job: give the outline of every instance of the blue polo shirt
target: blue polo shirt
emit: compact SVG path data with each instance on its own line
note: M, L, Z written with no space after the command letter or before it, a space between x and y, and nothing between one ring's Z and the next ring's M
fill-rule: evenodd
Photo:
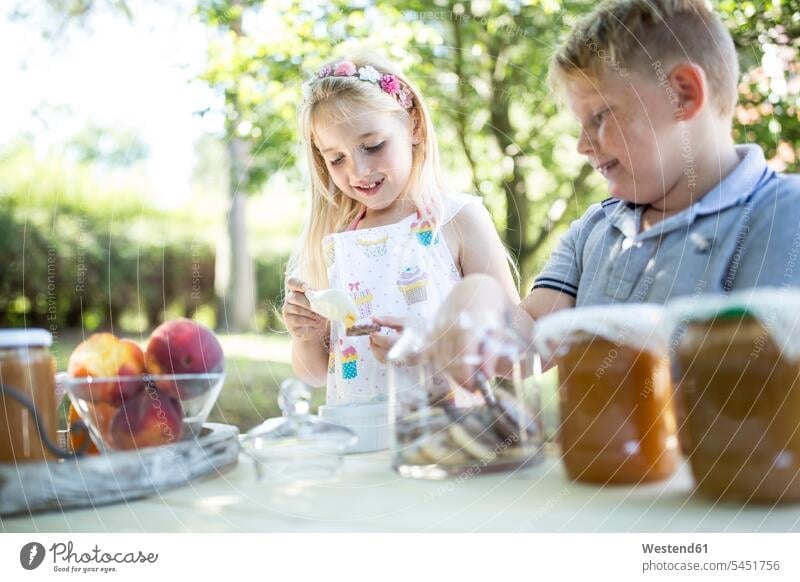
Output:
M536 277L533 288L551 288L576 297L576 306L629 302L665 302L673 297L706 293L722 293L737 289L765 286L800 286L800 176L778 174L767 167L762 149L754 144L736 147L740 162L728 176L691 206L644 231L640 231L641 215L647 207L611 198L591 206L581 218L573 222L558 244L541 273Z

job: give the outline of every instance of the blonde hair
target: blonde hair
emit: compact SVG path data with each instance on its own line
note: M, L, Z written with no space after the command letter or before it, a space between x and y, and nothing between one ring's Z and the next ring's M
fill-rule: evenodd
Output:
M301 278L315 288L327 287L328 283L323 250L323 240L326 235L344 230L357 216L361 209L361 205L341 192L332 180L323 157L314 142L314 124L320 112L336 123L351 119L366 109L399 116L408 122L415 121L417 127L415 135L419 140L412 153L412 168L408 183L401 196L406 196L413 201L420 215L440 226L443 213L438 147L429 111L419 90L397 67L382 59L362 54L332 61L331 65L342 60L349 60L358 68L371 65L381 73L394 75L411 90L414 105L407 110L392 96L382 91L379 85L355 77L333 76L313 80L309 83L307 96L300 108L300 124L311 181L311 201L309 214L301 237L299 247L289 262L287 273Z
M625 75L628 70L636 69L640 72L655 68L663 60L666 67L674 59L688 60L702 67L709 82L711 102L722 116L732 116L738 97L737 89L739 72L739 64L732 37L718 16L704 0L607 0L579 21L553 56L550 66L550 80L552 88L559 89L564 79L584 75L596 78L604 66Z

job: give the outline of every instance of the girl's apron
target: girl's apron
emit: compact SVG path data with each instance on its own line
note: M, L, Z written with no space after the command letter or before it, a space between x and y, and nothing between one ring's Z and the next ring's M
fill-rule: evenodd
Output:
M342 289L351 295L357 307L357 324L372 323L372 315L431 320L440 305L462 276L439 230L414 214L394 224L354 231L357 220L349 231L327 235L323 241L330 287ZM326 397L327 405L383 400L387 393L386 367L376 360L369 346L369 336L348 337L341 323L332 322ZM467 204L479 202L478 197L459 195L449 197L444 225ZM383 334L395 334L393 330L384 328Z

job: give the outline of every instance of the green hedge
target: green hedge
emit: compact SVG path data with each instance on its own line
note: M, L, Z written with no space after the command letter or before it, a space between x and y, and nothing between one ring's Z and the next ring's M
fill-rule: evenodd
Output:
M36 326L56 330L82 327L88 331L113 328L144 329L152 327L169 317L193 316L199 308L212 315L216 308L214 285L214 249L207 243L156 241L152 244L142 244L122 232L110 232L109 221L63 213L53 218L50 226L5 208L0 214L0 255L7 258L0 266L0 327ZM281 328L274 306L280 303L285 257L256 258L255 265L258 305L257 327L271 329Z

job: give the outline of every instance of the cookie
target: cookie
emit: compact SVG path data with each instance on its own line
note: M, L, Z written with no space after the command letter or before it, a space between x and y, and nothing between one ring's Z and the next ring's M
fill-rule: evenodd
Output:
M362 336L371 334L379 332L382 328L379 324L372 323L374 324L364 324L354 325L346 329L346 336Z
M430 464L430 460L421 453L420 449L421 445L429 437L425 436L424 437L415 439L415 440L403 446L398 452L399 457L402 463L413 465L426 465Z
M491 419L490 424L495 433L500 437L501 441L508 444L512 444L519 441L519 426L514 422L513 417L507 414L505 409L507 408L504 403L498 402L494 406L487 407Z
M477 438L484 444L494 449L503 440L498 437L497 433L493 430L492 423L494 419L490 412L479 415L473 414L463 423L473 437ZM482 431L478 432L474 429L470 428L472 423L480 423L482 427ZM483 422L479 419L483 419L488 417L488 422Z
M528 414L524 408L517 403L512 396L504 391L497 391L498 398L496 406L515 428L517 431L521 430L527 433L537 433L538 431L536 420Z
M533 458L539 453L540 449L534 445L520 445L507 447L499 451L499 457L506 461L522 461Z
M462 450L475 459L487 463L492 461L496 456L492 449L486 446L471 436L462 424L457 424L450 425L449 432L450 436L455 444Z
M414 413L402 419L397 419L395 432L401 441L406 442L425 434L437 433L446 429L450 422L447 416L440 409L434 408L429 410L426 415L419 412Z
M452 408L447 410L449 418L455 423L461 424L472 438L477 440L484 445L490 448L494 448L500 441L491 428L491 417L482 413L483 407L476 409Z
M401 459L403 464L412 465L427 465L431 464L427 457L422 454L419 449L414 449L410 448L408 449L404 449L401 454Z
M465 464L471 461L471 457L463 451L452 446L443 434L432 435L421 444L418 451L427 459L433 463L446 466L456 466Z

